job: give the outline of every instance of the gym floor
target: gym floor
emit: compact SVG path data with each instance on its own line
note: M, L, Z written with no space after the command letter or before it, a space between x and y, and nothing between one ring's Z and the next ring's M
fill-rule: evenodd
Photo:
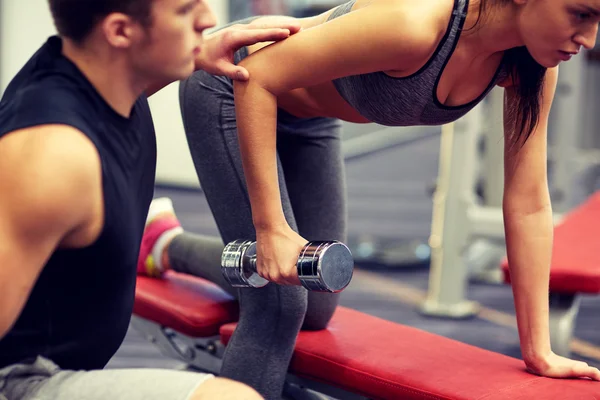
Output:
M377 235L384 240L426 240L430 230L432 201L427 189L437 175L439 135L434 132L408 144L391 147L362 156L350 158L347 162L347 174L349 201L349 235L355 237L362 235ZM486 349L518 358L520 356L511 289L503 284L469 283L468 298L481 304L482 310L475 318L457 321L425 317L418 313L417 306L426 294L428 283L428 264L418 266L398 268L371 265L365 266L358 265L352 283L342 294L341 304L382 318L418 328ZM156 187L156 197L167 196L172 198L178 215L185 229L199 233L217 235L217 228L201 191ZM576 325L573 357L600 368L600 338L598 332L600 297L584 297ZM108 368L133 367L152 367L179 368L181 364L160 354L157 349L131 328L123 345L109 364ZM373 131L373 126L347 125L345 140L358 137L368 131Z

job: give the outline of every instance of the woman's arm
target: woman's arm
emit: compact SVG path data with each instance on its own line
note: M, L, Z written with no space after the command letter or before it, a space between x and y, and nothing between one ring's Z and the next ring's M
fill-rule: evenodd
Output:
M547 180L547 124L557 79L557 71L554 69L547 72L543 89L543 94L538 125L524 146L520 149L510 141L516 136L512 131L514 124L514 117L510 110L516 102L516 88L506 87L505 134L505 174L503 208L507 249L522 351L525 363L535 363L536 359L550 353L549 324L549 270L553 236L553 224L552 211Z
M511 148L511 129L515 125L510 110L517 99L514 87L506 87L505 136L505 177L503 207L507 250L522 354L524 361L531 372L545 376L558 377L578 377L587 376L600 380L600 372L584 363L574 361L555 355L551 349L549 330L549 277L553 238L553 219L551 203L547 181L547 130L548 118L557 82L558 69L554 68L547 71L542 96L539 123L524 146ZM571 134L568 132L559 132L559 134Z
M313 86L339 77L384 70L410 68L417 63L423 63L435 47L439 30L423 20L423 13L417 17L417 10L411 10L404 1L400 6L373 4L313 28L303 31L283 41L260 50L240 63L249 73L252 78L248 82L234 82L238 130L244 168L256 226L265 228L285 223L281 206L277 181L275 145L277 96L293 89Z
M376 3L315 27L302 31L283 41L263 48L242 61L240 65L247 69L251 78L245 82L234 82L235 100L238 133L242 162L252 210L252 215L257 237L257 269L259 274L270 281L280 284L299 284L295 270L295 262L306 240L292 230L285 219L280 198L276 156L276 123L278 95L294 89L317 85L341 77L377 71L409 69L422 64L433 51L441 32L434 18L429 18L436 23L430 24L422 20L429 13L416 10L413 2L397 2L400 6Z

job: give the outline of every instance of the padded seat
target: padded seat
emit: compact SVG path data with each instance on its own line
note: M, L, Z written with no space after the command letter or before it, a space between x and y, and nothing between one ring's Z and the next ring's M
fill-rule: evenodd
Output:
M203 337L218 336L221 325L238 320L238 302L227 293L214 284L206 280L188 275L168 271L162 280L138 275L134 308L134 314L140 317L170 328L191 337Z
M550 379L536 376L526 372L522 361L417 329L391 322L340 306L327 329L322 331L304 331L300 333L290 367L290 372L302 377L315 380L375 399L431 400L435 399L454 400L530 400L534 399L555 400L575 399L600 400L600 382ZM236 326L232 323L221 328L221 340L226 344Z
M533 399L562 400L566 398L582 400L600 400L600 383L587 380L567 380L542 378L525 372L522 361L417 329L388 321L340 306L327 329L320 331L304 331L300 333L289 371L298 376L321 382L375 399L432 400L529 400ZM137 316L197 339L212 337L219 333L222 343L227 344L234 330L238 314L237 302L216 286L202 279L170 272L162 279L139 277L134 312Z
M550 279L550 290L555 293L581 293L596 294L600 293L600 191L591 196L583 203L567 214L561 222L555 227L554 234ZM509 261L505 258L502 263L505 282L510 283Z

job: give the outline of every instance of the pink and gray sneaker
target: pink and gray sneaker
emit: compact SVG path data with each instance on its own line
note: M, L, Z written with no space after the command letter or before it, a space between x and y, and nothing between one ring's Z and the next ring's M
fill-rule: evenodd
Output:
M171 199L165 197L154 199L150 205L144 233L141 244L137 268L138 275L143 275L158 278L162 277L167 268L162 265L162 257L165 246L177 235L183 232L181 225L176 216Z

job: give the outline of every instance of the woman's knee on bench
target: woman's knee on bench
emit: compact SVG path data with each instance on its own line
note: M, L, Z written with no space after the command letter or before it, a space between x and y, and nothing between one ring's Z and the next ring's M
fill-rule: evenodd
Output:
M294 331L299 324L303 330L321 330L327 327L339 303L339 293L328 293L307 291L301 287L278 286L272 283L269 286L261 289L249 289L243 290L244 294L242 300L242 313L239 317L253 321L259 320L272 324L277 323L283 327L288 326Z
M326 329L339 303L339 293L332 293L310 292L308 294L308 301L307 310L303 325L301 330L321 330Z
M249 321L254 327L259 320L262 326L277 326L279 330L299 330L306 314L308 300L307 297L307 292L304 288L295 286L282 286L271 283L265 287L258 289L242 289L240 292L241 309L240 320Z

